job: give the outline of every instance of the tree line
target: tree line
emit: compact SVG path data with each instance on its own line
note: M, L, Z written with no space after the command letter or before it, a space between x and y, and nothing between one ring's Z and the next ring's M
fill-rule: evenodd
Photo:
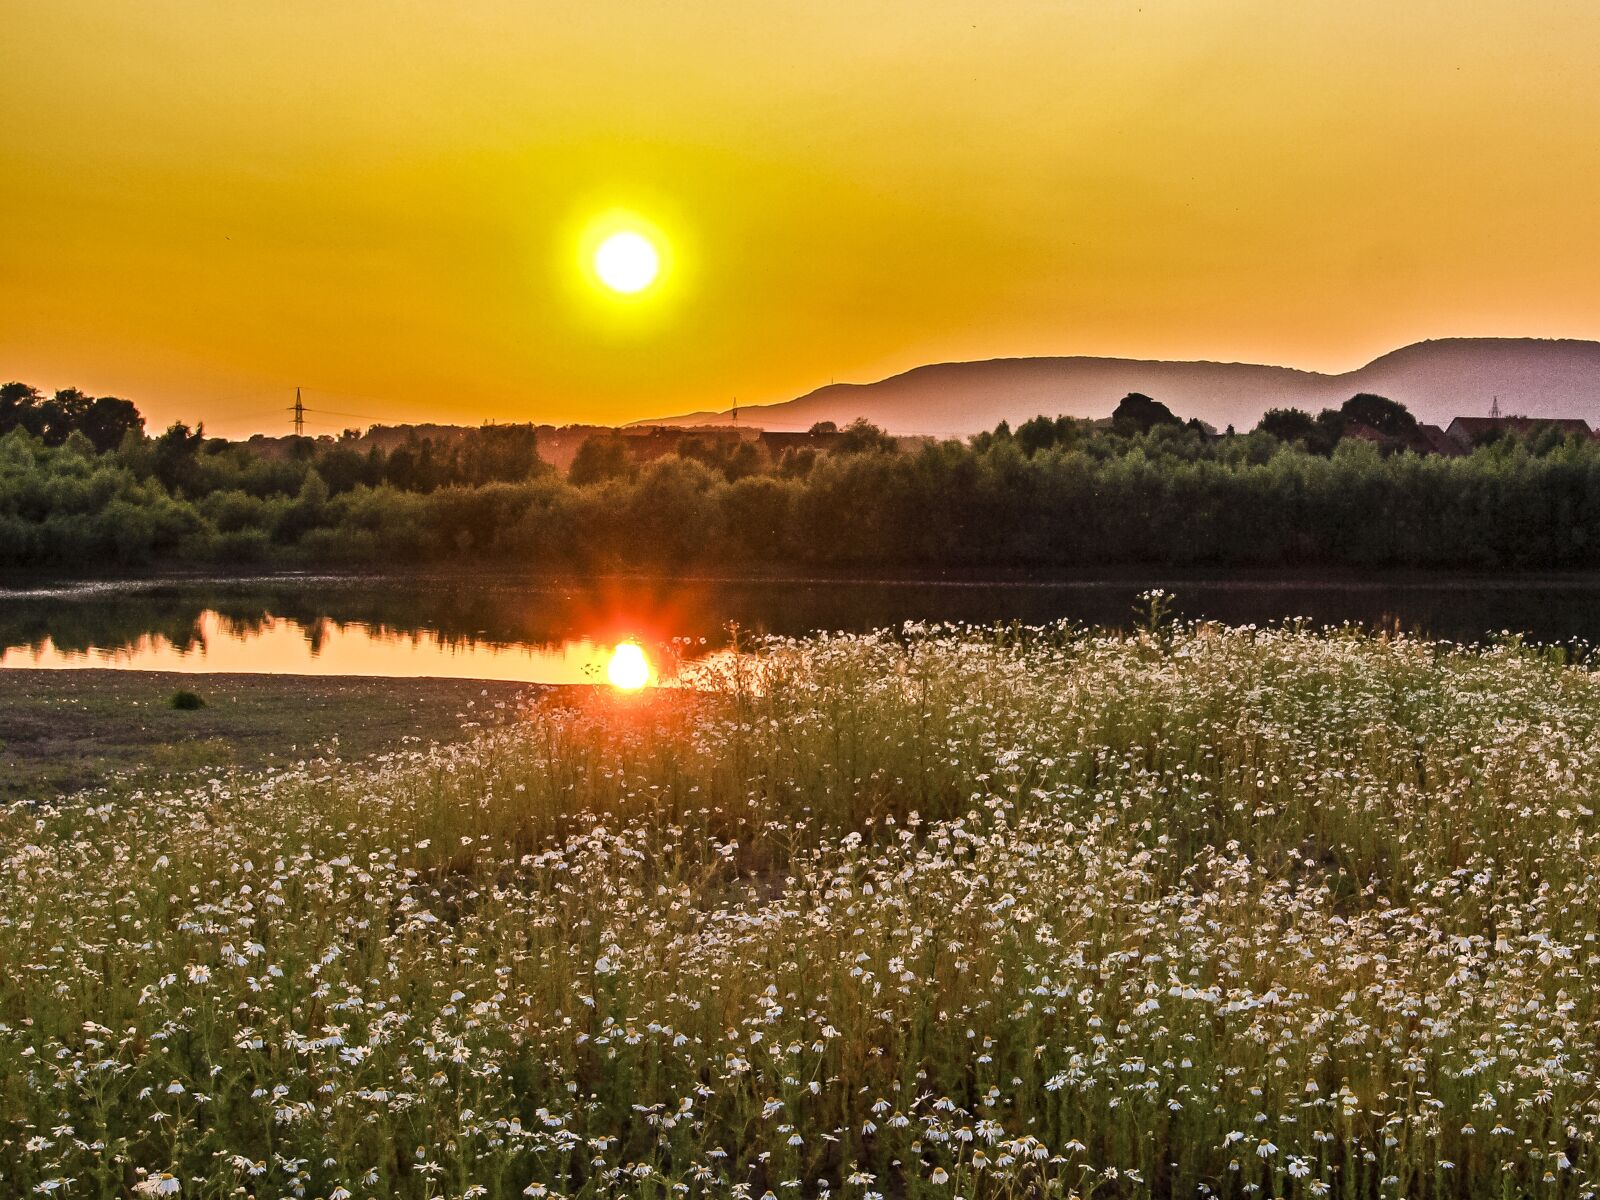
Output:
M618 434L591 439L565 476L540 461L531 427L487 427L445 442L415 440L362 452L336 439L299 439L271 454L178 425L146 437L136 410L117 427L96 424L96 401L64 403L47 420L35 416L47 401L33 396L7 406L0 444L0 564L13 567L101 569L111 564L515 564L550 570L1014 567L1045 570L1116 564L1546 569L1600 568L1600 443L1578 437L1505 438L1462 457L1423 456L1337 435L1339 422L1405 421L1404 407L1375 397L1305 422L1270 414L1252 432L1219 437L1147 397L1127 397L1109 424L1043 416L966 440L930 442L908 451L862 421L824 453L789 450L775 460L749 442L686 437L670 455L638 462Z
M0 436L20 428L50 446L62 445L74 432L84 438L99 452L108 451L120 445L126 437L142 435L145 423L132 401L115 397L91 397L76 388L61 389L47 397L37 388L14 381L0 385Z

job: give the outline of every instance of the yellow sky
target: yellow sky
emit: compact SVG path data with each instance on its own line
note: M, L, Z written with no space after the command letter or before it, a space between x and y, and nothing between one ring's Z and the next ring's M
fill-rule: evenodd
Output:
M1344 370L1408 340L1461 333L1600 337L1600 71L1600 5L1586 0L1050 0L487 2L0 0L0 376L132 397L158 425L182 416L229 435L288 426L274 413L302 383L311 404L374 419L609 421L788 398L831 379L868 380L927 361L1053 352L1225 358ZM580 283L576 250L592 217L621 207L667 234L671 270L658 288L624 305Z

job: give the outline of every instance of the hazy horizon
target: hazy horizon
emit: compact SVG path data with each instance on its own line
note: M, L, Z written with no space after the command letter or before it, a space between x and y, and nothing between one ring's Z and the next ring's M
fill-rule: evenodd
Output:
M594 6L356 4L219 10L187 0L141 6L85 1L13 4L0 98L17 131L0 146L1 375L135 399L154 425L197 419L222 435L285 431L296 384L327 417L312 432L383 420L608 422L793 399L831 381L872 382L927 363L1055 354L1258 363L1339 373L1421 339L1480 336L1593 338L1600 333L1600 230L1589 214L1600 177L1600 93L1586 49L1600 41L1600 10L1577 2L1542 6L1377 3L1025 4ZM614 212L655 231L666 267L637 301L596 293L577 261L589 227Z

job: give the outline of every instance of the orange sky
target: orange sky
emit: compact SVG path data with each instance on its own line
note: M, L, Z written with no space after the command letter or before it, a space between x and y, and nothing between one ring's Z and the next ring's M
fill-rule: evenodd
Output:
M330 416L312 432L378 419L609 421L788 398L832 379L868 380L927 361L1050 352L1225 358L1344 370L1402 342L1449 334L1600 337L1600 71L1600 3L1519 0L1067 0L966 3L931 0L473 2L0 0L5 33L0 55L0 377L132 397L155 424L203 418L211 432L285 431L294 384ZM665 232L672 270L656 289L624 304L583 283L576 251L590 218L620 206Z

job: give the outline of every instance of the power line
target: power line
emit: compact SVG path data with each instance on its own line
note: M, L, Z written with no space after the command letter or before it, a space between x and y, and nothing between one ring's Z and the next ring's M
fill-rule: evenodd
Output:
M323 421L316 418L325 417L344 418L362 420L374 420L369 415L335 410L326 410L308 407L303 402L303 386L296 386L295 391L295 403L286 410L293 416L294 437L303 437L308 414L314 414L312 419L314 424L338 424L338 421Z

